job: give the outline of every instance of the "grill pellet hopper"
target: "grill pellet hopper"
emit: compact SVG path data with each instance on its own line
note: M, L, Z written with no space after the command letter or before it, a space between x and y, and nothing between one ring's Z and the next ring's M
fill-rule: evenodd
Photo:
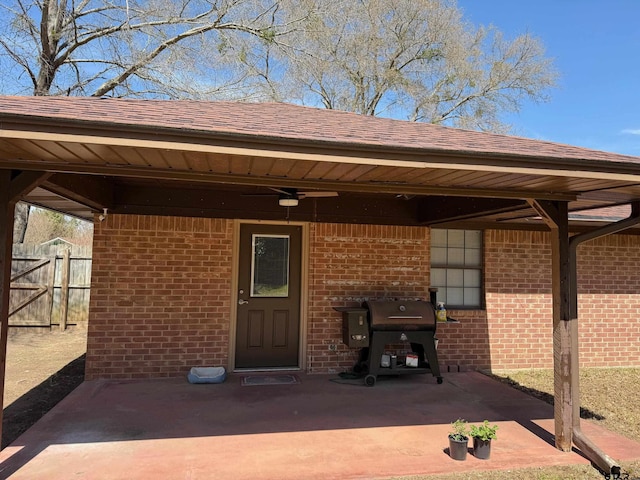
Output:
M365 381L366 386L374 386L378 375L394 375L430 373L437 378L437 383L442 383L442 377L440 373L435 343L436 321L435 311L432 303L424 301L381 300L364 302L361 308L335 308L343 315L343 342L350 347L361 348L359 360L353 370L359 373L366 372ZM404 360L388 359L384 347L409 342L412 351Z

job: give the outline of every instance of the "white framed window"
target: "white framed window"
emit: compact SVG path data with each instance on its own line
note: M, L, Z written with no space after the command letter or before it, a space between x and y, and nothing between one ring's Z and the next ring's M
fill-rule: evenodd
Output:
M438 288L437 297L437 302L444 302L447 308L483 308L483 238L482 231L476 230L438 229L433 228L431 232L431 273L430 286Z

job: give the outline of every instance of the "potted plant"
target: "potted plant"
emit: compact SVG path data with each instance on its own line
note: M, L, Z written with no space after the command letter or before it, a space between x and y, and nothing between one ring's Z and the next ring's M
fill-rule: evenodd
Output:
M458 418L452 425L452 431L448 434L449 442L449 453L452 459L462 461L466 459L468 448L468 437L467 422L463 419Z
M475 458L484 459L489 459L491 448L491 440L496 439L496 433L498 426L489 424L488 420L485 420L480 426L472 425L469 432L469 433L473 440L473 450Z

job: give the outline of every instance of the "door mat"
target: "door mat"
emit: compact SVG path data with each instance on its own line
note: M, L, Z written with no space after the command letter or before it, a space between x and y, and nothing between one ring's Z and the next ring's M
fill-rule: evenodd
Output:
M267 385L277 385L300 384L300 379L296 375L290 374L282 374L280 375L250 375L242 377L241 386Z

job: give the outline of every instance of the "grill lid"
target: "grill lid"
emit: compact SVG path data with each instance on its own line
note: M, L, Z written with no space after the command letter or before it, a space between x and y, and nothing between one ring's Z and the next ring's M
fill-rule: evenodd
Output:
M436 317L434 307L430 302L420 301L393 301L383 300L381 301L371 301L365 302L363 306L369 310L369 316L370 328L381 330L435 330L436 322Z

